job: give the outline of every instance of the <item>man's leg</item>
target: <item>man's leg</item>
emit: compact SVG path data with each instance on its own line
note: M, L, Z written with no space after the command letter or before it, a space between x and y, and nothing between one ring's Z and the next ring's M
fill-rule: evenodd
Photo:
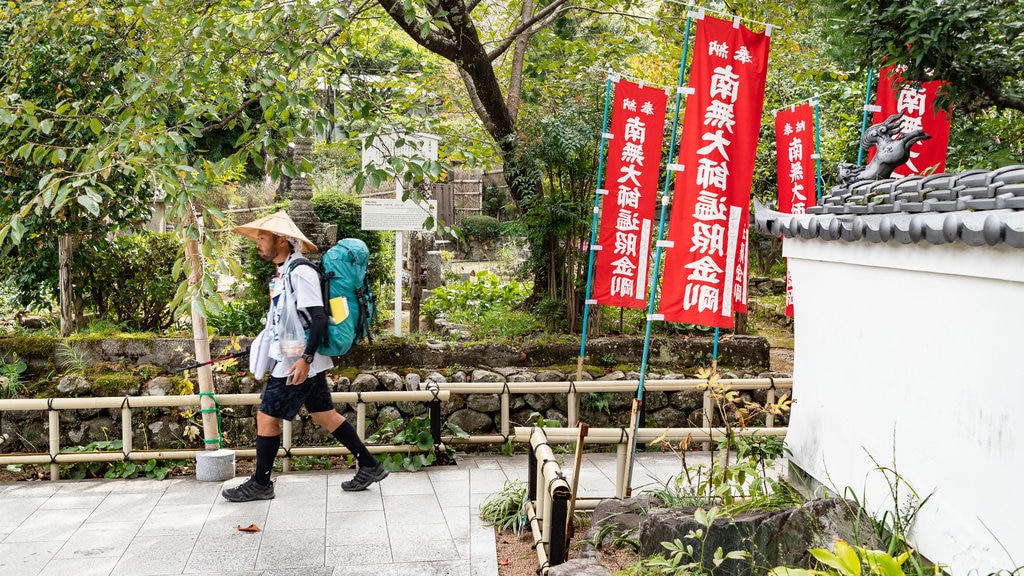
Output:
M302 404L303 398L302 389L286 386L285 378L272 378L268 380L256 418L257 427L256 450L257 456L255 473L244 483L236 487L223 490L222 495L229 501L241 502L274 498L274 485L270 478L280 442L281 429L280 418L291 418L297 413Z
M256 465L254 476L255 481L262 486L267 486L271 484L270 479L275 458L281 442L281 431L280 420L258 411L257 416Z
M376 460L359 437L354 427L342 416L335 409L311 413L313 420L326 429L353 454L358 463L358 469L354 479L342 483L343 489L347 491L357 491L365 489L372 483L381 481L388 476L388 472L381 463Z

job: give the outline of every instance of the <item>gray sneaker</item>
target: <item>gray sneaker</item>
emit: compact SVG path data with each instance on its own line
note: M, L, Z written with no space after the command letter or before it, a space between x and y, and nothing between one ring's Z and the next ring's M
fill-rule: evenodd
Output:
M254 477L250 477L246 482L236 487L223 490L222 494L225 499L234 502L244 502L256 500L266 500L275 498L274 487L274 483L272 482L265 486L259 484Z
M374 467L366 467L360 466L352 480L344 482L341 485L344 491L358 491L365 490L370 484L381 481L390 474L381 462L377 462Z

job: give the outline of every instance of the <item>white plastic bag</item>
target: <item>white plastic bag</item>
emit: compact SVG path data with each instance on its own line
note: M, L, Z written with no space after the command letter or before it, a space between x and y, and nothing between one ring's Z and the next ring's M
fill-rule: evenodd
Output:
M290 282L286 282L285 289L280 296L282 309L277 327L277 331L284 363L289 366L302 356L306 345L306 336L296 306L295 298L291 290Z
M265 327L253 341L250 346L249 364L250 370L257 380L261 380L271 366L270 349L272 338L271 330Z

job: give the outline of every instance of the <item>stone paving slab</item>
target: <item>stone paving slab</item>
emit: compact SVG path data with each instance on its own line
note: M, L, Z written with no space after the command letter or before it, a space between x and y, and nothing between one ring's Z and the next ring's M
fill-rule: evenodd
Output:
M498 576L494 531L479 519L479 507L490 495L501 491L507 482L527 479L527 456L460 456L456 465L395 473L361 493L344 492L339 485L353 475L351 470L312 471L275 474L275 500L232 504L220 496L221 489L239 484L243 477L223 482L198 482L195 478L57 481L0 483L0 576L153 576L190 575L247 576ZM586 454L580 471L580 497L613 497L616 468L615 454ZM634 470L634 492L680 472L680 464L672 454L639 455ZM258 525L261 531L247 534L234 527ZM572 456L566 454L565 473L571 475Z

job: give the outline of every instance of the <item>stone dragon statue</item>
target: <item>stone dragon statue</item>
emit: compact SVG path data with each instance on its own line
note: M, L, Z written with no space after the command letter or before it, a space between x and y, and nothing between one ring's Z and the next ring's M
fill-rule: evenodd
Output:
M839 166L839 183L846 186L859 181L884 179L890 177L894 170L909 161L911 148L917 142L932 138L920 128L903 134L901 128L903 113L890 115L883 123L873 125L867 129L861 138L861 147L865 150L876 147L875 155L865 167L842 162Z

